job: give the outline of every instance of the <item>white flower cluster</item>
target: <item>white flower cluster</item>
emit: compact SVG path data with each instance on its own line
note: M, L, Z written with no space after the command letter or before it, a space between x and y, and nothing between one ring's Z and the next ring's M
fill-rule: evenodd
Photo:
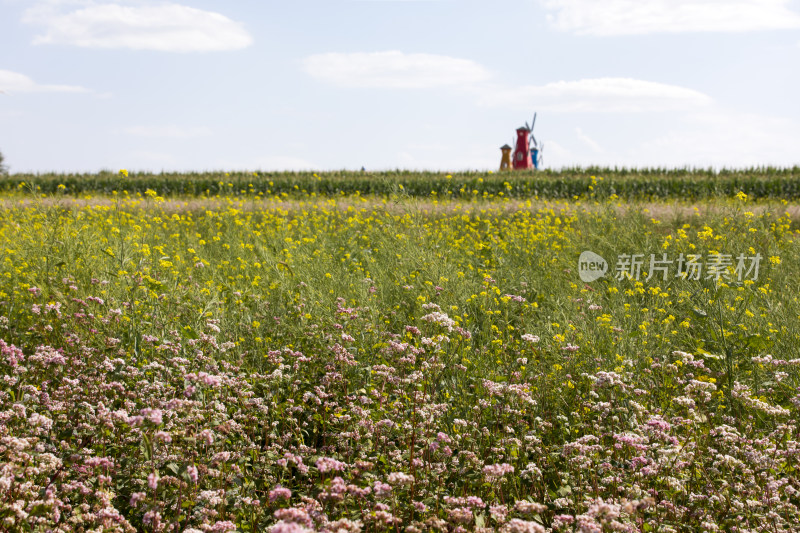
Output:
M447 328L448 331L451 332L456 324L454 320L450 318L447 314L437 311L426 315L421 318L424 321L437 324L443 327Z

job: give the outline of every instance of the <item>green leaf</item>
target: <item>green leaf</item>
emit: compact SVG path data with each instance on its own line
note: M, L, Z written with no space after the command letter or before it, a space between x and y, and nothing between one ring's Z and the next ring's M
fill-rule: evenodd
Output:
M147 435L143 435L143 439L140 445L140 449L145 457L146 460L150 460L152 455L150 442Z
M753 349L758 351L762 351L767 349L771 346L772 342L765 339L758 334L754 334L749 336L745 340L745 345Z

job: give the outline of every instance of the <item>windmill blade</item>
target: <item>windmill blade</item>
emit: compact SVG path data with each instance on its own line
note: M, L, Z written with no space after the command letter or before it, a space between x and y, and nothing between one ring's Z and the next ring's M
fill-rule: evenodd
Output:
M535 124L537 114L535 112L532 120L530 128L531 132L533 131L533 128Z

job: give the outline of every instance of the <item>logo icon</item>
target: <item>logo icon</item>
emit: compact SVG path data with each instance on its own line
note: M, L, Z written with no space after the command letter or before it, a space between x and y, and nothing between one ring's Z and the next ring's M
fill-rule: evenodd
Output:
M588 283L596 280L604 276L608 270L608 264L604 258L593 252L589 251L585 251L580 254L578 267L580 278L583 282Z

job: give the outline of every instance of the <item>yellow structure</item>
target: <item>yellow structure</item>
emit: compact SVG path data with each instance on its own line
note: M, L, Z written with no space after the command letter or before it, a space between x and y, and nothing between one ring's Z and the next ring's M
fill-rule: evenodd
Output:
M500 148L502 152L502 156L500 166L500 171L507 170L511 170L511 155L512 147L506 144Z

